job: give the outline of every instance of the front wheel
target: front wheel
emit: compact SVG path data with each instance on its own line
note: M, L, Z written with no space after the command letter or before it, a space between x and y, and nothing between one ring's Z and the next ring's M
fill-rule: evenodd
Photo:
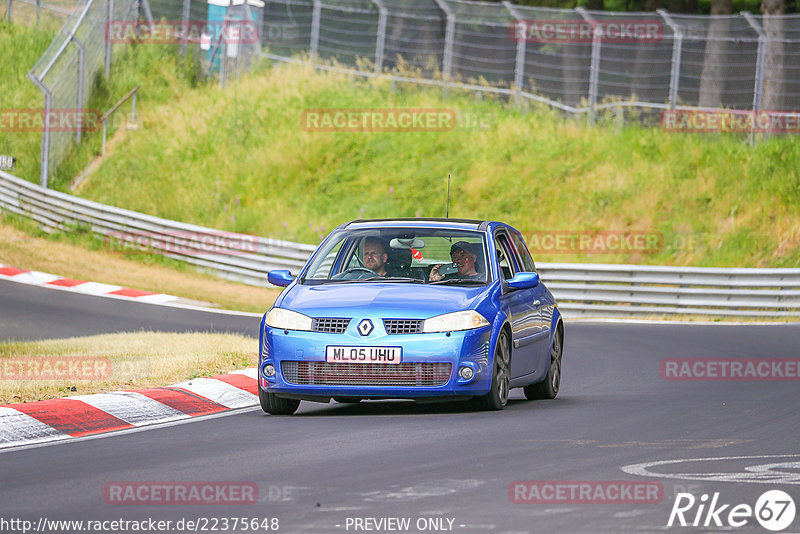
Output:
M260 404L263 411L268 414L275 415L290 415L295 413L299 406L301 400L293 399L287 399L278 397L274 394L265 392L260 386L258 387Z
M475 399L478 408L485 410L502 410L507 404L509 393L509 387L510 377L509 373L510 357L510 350L508 337L505 331L502 331L498 337L495 351L493 372L491 384L489 392L484 396Z
M531 400L536 399L555 399L560 389L561 379L561 374L562 352L563 342L561 330L557 328L553 341L550 353L550 360L547 375L543 381L524 387L524 393L526 398Z

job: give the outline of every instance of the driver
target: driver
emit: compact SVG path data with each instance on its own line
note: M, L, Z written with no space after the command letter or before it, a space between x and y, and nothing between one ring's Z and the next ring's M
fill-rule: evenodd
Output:
M458 268L458 272L442 276L437 270L444 264L438 264L432 269L429 277L430 281L434 281L454 279L462 279L483 280L483 274L477 271L476 263L482 250L481 244L475 243L471 243L464 241L458 241L452 245L450 253L451 258Z
M373 271L380 276L387 276L387 272L385 266L389 256L384 243L380 238L372 236L365 238L364 243L362 257L364 266Z

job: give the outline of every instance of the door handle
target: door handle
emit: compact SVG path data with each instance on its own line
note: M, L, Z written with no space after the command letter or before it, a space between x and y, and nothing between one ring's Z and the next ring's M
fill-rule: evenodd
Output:
M541 304L540 299L539 301L538 299L533 301L534 307L538 309L539 308Z

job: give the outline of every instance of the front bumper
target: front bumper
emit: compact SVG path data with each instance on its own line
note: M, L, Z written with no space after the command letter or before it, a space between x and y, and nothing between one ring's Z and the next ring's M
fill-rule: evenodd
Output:
M490 343L492 328L487 326L479 329L447 333L426 333L389 335L377 332L369 337L369 341L356 333L335 334L316 332L288 331L265 327L262 334L259 362L259 384L262 389L271 393L325 402L332 397L390 398L461 397L487 394L491 383ZM402 347L402 363L405 369L429 367L415 364L449 364L448 376L437 375L441 378L439 385L408 385L408 380L396 380L404 385L392 384L391 377L377 377L381 380L370 380L369 376L381 375L381 371L370 366L380 365L390 373L398 373L399 366L391 364L363 364L369 371L351 384L297 384L297 372L283 373L290 367L307 369L312 361L311 368L329 367L325 362L326 348L330 346L357 346ZM462 379L458 373L462 366L471 367L475 376L469 380ZM275 375L268 378L264 376L263 369L268 363L275 367ZM336 364L338 370L355 364ZM284 362L299 362L288 364L284 367ZM358 372L351 375L360 376Z

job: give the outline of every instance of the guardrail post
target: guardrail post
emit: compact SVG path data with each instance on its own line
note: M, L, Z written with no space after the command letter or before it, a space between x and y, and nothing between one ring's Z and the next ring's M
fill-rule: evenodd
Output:
M526 47L526 36L519 38L515 30L514 34L517 38L515 66L515 79L514 83L515 89L515 97L518 104L521 100L521 94L523 89L524 79L524 74ZM503 0L503 4L515 20L515 24L523 24L526 28L524 18L519 12L514 5L507 0Z
M682 32L666 10L662 9L656 10L673 32L673 46L671 64L670 84L669 93L669 102L670 110L674 110L677 102L680 77L680 68L682 53L682 44L683 36Z
M382 0L372 0L379 10L379 16L377 34L375 58L375 65L374 69L376 74L380 74L383 70L384 52L385 48L386 30L388 14L388 10L384 5Z
M444 80L449 80L452 76L452 62L454 43L454 38L456 18L454 13L450 7L444 0L436 0L437 5L446 14L446 30L444 43L443 62L442 68Z
M12 21L13 0L8 0L7 19L10 24Z
M41 10L41 5L40 0L35 0L36 17L37 22L36 26L38 30L40 28Z
M311 36L310 49L312 64L315 64L317 61L319 49L320 24L322 4L320 0L314 0L313 5L314 5L313 10L311 30Z
M186 55L188 35L189 31L188 27L190 14L191 0L183 0L182 21L182 30L184 33L184 37L181 44L181 55L184 56ZM247 2L244 3L247 5Z

